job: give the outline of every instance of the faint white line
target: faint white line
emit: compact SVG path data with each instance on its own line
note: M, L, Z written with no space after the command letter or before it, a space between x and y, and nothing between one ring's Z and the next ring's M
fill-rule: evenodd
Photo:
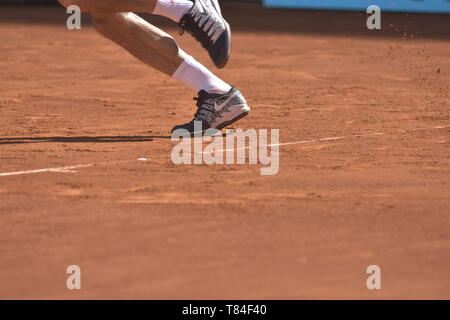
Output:
M271 144L264 146L260 146L263 147L284 146L288 145L303 144L317 142L325 141L340 140L346 138L344 137L326 137L328 138L324 138L309 140L305 140L290 142L283 143ZM249 146L245 146L243 147L232 149L228 149L216 150L213 152L228 152L233 151L239 149L248 149L251 147ZM206 154L211 153L210 151L203 151L196 154Z
M328 141L341 140L347 138L343 136L337 137L332 137L322 138L310 140L306 140L291 142L281 143L275 144L271 144L267 145L268 147L277 146L293 145L298 144L303 144L317 142Z
M265 146L260 146L263 147L284 146L291 145L304 144L317 142L330 141L341 140L349 138L360 137L366 137L383 135L385 133L379 132L373 132L373 133L353 135L349 136L343 136L331 137L321 138L309 140L303 140L291 142L272 144ZM450 128L450 125L443 125L441 126L417 128L413 129L401 130L401 132L428 130L439 129ZM249 149L251 146L245 146L240 148L230 149L214 150L215 153L222 152L230 152L239 149ZM203 151L196 154L208 154L213 151Z
M49 172L56 172L63 173L76 172L72 170L74 170L79 168L83 168L90 167L94 166L96 164L86 164L84 165L65 166L63 167L48 168L32 170L20 171L12 172L0 173L0 176L10 176L28 174L38 173Z
M76 172L75 169L92 167L93 166L98 166L110 164L117 164L129 162L133 162L135 160L120 160L118 161L114 161L95 163L79 165L67 166L51 168L38 169L34 170L28 170L12 172L0 173L0 177L3 176L10 176L27 174L40 173L50 172L65 173L72 173ZM138 158L137 161L149 161L149 158Z

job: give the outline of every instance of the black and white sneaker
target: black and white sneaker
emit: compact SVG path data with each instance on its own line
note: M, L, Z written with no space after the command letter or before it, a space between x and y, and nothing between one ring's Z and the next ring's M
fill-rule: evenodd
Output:
M250 111L250 107L246 104L248 103L238 89L232 88L227 94L221 94L209 93L203 90L198 93L198 97L193 98L197 101L197 111L194 116L194 119L188 123L176 126L172 129L172 133L178 129L183 129L189 131L192 135L200 131L203 133L207 130L215 129L219 130L231 124L248 115Z
M216 67L223 68L229 59L231 47L231 31L229 25L222 16L220 7L217 0L191 0L194 4L190 11L183 16L179 24L181 29L180 34L181 35L186 31L192 35L208 52Z

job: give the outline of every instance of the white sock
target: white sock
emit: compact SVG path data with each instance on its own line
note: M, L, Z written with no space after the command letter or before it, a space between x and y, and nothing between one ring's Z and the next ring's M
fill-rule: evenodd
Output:
M204 66L189 55L181 64L177 69L172 76L176 79L182 82L197 92L203 90L204 90L210 93L216 93L225 94L231 90L231 86L216 76Z
M169 18L174 21L178 23L182 19L183 15L189 12L193 5L193 2L188 0L157 0L157 2L153 14L164 16Z

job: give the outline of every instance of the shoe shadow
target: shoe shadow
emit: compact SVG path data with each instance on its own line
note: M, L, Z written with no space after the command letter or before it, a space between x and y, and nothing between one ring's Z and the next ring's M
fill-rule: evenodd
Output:
M161 136L150 135L146 136L82 136L66 137L62 136L48 137L24 137L4 138L0 138L0 145L5 144L15 144L38 143L106 143L129 142L147 142L152 141L156 139L170 139L172 136Z

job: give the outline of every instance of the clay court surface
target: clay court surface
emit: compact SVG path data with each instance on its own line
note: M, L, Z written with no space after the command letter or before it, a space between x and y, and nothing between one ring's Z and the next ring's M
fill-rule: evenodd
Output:
M57 7L1 7L0 17L0 298L68 298L209 299L450 298L450 152L450 37L440 32L450 19L443 16L411 17L417 30L394 26L400 31L385 33L363 31L365 21L357 14L328 14L257 10L247 7L223 7L234 27L233 54L228 66L216 73L242 90L253 109L251 115L237 124L234 128L280 128L280 143L300 142L280 147L280 170L276 176L260 176L261 165L173 165L169 156L175 143L170 140L171 126L190 120L194 111L193 92L177 82L143 65L118 47L97 35L86 20L81 31L67 31L64 10ZM162 26L178 40L181 46L208 66L213 67L204 50L189 36L178 37L176 25L161 20ZM73 263L82 269L82 291L66 290L66 268ZM366 267L375 264L382 268L382 290L366 289ZM59 168L58 170L32 173L28 170ZM422 24L428 34L417 33ZM4 175L21 170L22 174Z

